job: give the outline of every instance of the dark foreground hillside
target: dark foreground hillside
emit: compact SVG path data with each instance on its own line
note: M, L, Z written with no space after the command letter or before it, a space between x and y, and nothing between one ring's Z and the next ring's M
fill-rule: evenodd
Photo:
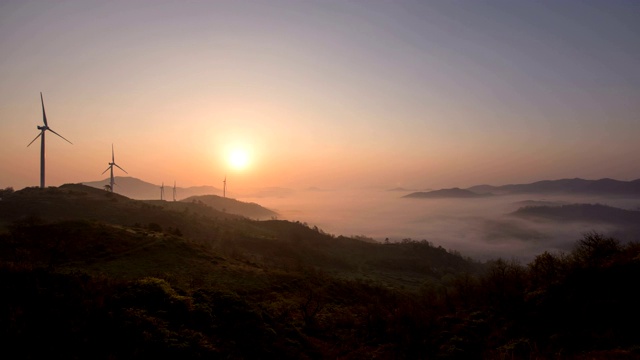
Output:
M542 254L526 266L500 260L481 265L424 241L407 240L399 244L377 244L328 235L302 224L279 221L256 222L245 219L222 217L203 208L194 216L195 207L184 218L155 207L156 215L174 219L171 230L155 222L141 223L139 218L50 219L46 212L14 217L0 232L0 350L6 358L87 358L96 359L157 358L193 359L202 358L246 359L267 358L292 359L558 359L640 359L640 296L635 289L640 270L640 244L620 244L616 240L593 233L577 241L575 251L565 255ZM105 206L101 214L109 214L123 204L139 206L127 199L101 200L96 192L94 200ZM32 203L70 201L63 191L40 198L36 192L28 193Z
M277 218L278 214L273 211L254 203L248 203L239 201L235 199L213 195L204 195L200 196L193 196L180 200L184 202L200 202L205 204L216 210L244 216L249 218L263 220Z

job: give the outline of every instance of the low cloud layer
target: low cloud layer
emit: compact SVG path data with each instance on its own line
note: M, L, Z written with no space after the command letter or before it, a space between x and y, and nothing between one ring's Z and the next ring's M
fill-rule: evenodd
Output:
M523 195L467 199L407 199L397 192L373 191L326 191L322 192L304 191L292 193L286 197L273 198L243 199L257 202L280 213L282 219L305 222L335 235L363 235L379 241L399 241L403 239L426 240L451 250L459 251L464 255L483 260L501 257L526 262L544 251L569 251L575 243L585 232L596 231L617 236L626 242L637 237L637 229L622 228L610 224L589 222L589 223L523 219L510 214L521 206L543 204L597 203L633 210L640 208L640 199L612 199L592 197L548 196Z

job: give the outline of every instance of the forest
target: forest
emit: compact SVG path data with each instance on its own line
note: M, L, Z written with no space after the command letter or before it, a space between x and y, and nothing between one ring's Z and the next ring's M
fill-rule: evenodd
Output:
M426 240L407 239L396 243L376 243L365 237L337 236L303 223L278 220L258 221L213 210L202 203L151 204L79 185L42 189L31 188L5 193L0 204L0 339L3 352L17 359L45 358L54 354L60 358L125 359L133 358L230 359L616 359L640 358L640 296L634 287L640 275L640 243L619 241L595 231L578 236L572 251L565 253L542 253L526 264L503 258L480 262Z

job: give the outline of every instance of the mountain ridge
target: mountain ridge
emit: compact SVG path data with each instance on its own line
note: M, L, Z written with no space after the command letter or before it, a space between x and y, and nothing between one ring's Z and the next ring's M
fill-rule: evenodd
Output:
M228 198L215 195L200 195L198 196L191 196L180 201L183 202L200 202L218 211L239 215L254 219L263 220L272 219L277 217L279 213L268 209L256 203L248 202L242 202L235 199Z
M621 196L629 196L640 197L640 179L627 181L604 178L596 180L588 180L580 178L567 179L549 180L542 180L530 183L520 184L512 184L496 186L487 184L477 185L462 189L460 188L448 188L424 192L415 192L408 194L402 197L409 198L469 198L498 195L530 194L545 195L559 194L582 195Z
M139 200L151 200L160 199L160 185L153 184L137 178L128 176L127 177L117 176L114 179L116 185L113 191L129 198ZM201 186L183 187L176 187L177 194L176 199L179 200L192 196L203 195L210 195L222 192L216 187L205 185ZM82 182L82 184L88 186L104 190L104 186L109 184L109 177L103 180ZM167 184L165 187L164 199L172 199L171 192L173 187Z
M511 184L498 186L488 185L477 185L465 189L467 190L479 193L490 192L497 195L516 194L553 194L558 193L600 195L629 195L640 196L640 179L627 181L604 178L596 180L588 180L580 178L569 179L550 180L542 180L530 183L520 184Z
M450 188L448 189L444 189L436 190L425 192L414 192L407 195L403 196L403 198L429 198L433 199L452 198L478 198L492 196L491 194L480 194L466 189L454 188Z

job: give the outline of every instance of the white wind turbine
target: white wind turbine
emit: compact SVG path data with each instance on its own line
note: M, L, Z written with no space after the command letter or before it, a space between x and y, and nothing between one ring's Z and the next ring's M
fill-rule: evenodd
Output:
M26 147L30 146L39 136L41 139L41 152L40 175L40 188L45 188L45 131L50 131L64 140L72 144L71 142L53 130L48 126L45 110L42 94L40 92L41 98L43 116L43 120L44 126L37 126L37 129L41 131L39 135L34 138Z
M177 193L176 185L176 181L174 181L173 194L173 199L174 203L176 201Z
M223 182L223 197L226 198L226 182L227 184L226 174Z
M162 184L160 188L160 200L163 200L164 198L164 184L162 181Z
M114 188L114 182L113 167L115 166L119 168L121 170L128 174L124 169L115 163L114 153L113 144L112 145L112 160L109 164L109 167L102 173L103 175L106 171L110 170L110 184L109 189L113 194Z

